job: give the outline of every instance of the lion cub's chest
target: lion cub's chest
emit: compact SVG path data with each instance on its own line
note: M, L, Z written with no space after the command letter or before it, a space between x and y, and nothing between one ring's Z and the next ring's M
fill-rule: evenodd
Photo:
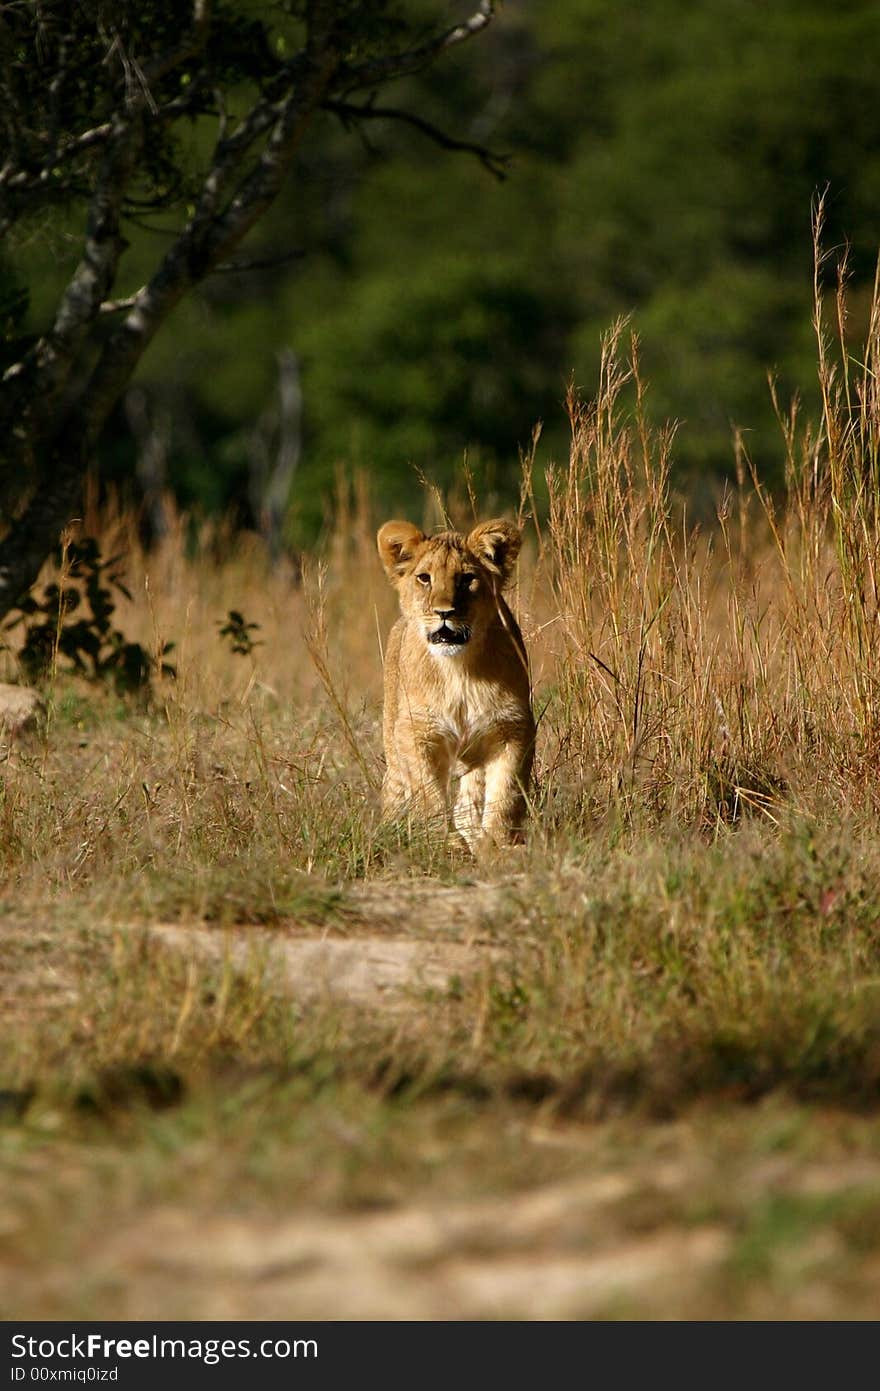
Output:
M497 683L472 677L453 667L453 662L449 661L450 670L442 671L441 696L432 709L424 713L424 729L427 741L442 748L449 758L469 768L480 765L491 757L502 737L501 726L509 716L506 698Z

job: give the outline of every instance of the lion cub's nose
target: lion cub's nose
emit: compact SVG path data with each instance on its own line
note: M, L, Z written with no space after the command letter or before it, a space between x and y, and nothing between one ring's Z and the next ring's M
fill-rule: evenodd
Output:
M453 616L455 612L454 608L445 608L435 607L433 610L435 614L443 619L445 619Z

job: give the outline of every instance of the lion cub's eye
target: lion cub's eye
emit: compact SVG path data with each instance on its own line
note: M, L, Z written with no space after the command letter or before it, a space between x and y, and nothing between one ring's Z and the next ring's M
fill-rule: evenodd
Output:
M430 582L430 574L426 572L422 572L416 575L417 581L422 585L427 586Z

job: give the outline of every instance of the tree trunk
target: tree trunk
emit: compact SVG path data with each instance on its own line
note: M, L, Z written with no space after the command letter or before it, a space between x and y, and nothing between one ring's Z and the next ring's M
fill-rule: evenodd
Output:
M57 447L44 476L22 514L13 524L8 534L0 544L0 617L4 616L23 597L36 581L43 564L57 543L62 532L79 515L86 469L88 461L81 446L71 440L70 444Z
M278 405L265 412L247 441L250 458L250 502L257 526L266 543L273 561L278 559L283 549L283 523L301 450L302 396L297 357L291 348L284 348L278 355ZM276 439L277 447L272 460L272 444Z

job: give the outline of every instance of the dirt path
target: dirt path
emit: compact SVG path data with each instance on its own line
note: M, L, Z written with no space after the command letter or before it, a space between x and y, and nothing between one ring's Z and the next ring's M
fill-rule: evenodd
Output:
M606 1171L497 1198L411 1202L379 1213L323 1213L304 1208L259 1215L203 1214L162 1204L94 1237L77 1261L82 1277L72 1293L70 1263L56 1256L34 1273L0 1271L0 1302L37 1309L43 1317L79 1317L96 1307L113 1319L400 1319L653 1317L668 1318L767 1317L767 1301L759 1283L747 1296L727 1263L738 1241L737 1220L697 1220L691 1204L707 1176L686 1125L677 1131L682 1151L677 1159L648 1165L633 1153L620 1172ZM784 1251L773 1302L774 1317L811 1318L875 1317L880 1270L871 1258L861 1266L856 1284L835 1277L842 1250L831 1232L825 1231ZM846 1194L880 1186L880 1161L857 1160L830 1165L766 1158L739 1168L735 1182L747 1199L834 1202Z
M448 990L457 978L477 974L501 954L491 940L491 919L506 895L497 886L477 885L464 888L415 883L402 885L364 884L348 892L342 926L334 925L332 934L315 928L263 929L251 927L223 932L212 928L159 924L151 930L156 940L180 952L216 960L228 953L235 964L244 965L263 950L282 967L278 982L294 1000L310 1003L322 999L364 1006L375 1004L400 1011L410 1006L415 992ZM408 929L405 935L399 930L404 923Z
M701 1119L639 1129L603 1148L588 1126L542 1128L537 1114L517 1141L531 1153L522 1174L557 1176L501 1196L441 1196L430 1191L378 1211L327 1211L303 1205L201 1211L158 1199L78 1227L63 1252L51 1245L39 1262L0 1262L0 1308L28 1309L28 1317L75 1318L96 1312L113 1319L375 1319L663 1317L767 1316L762 1294L737 1294L736 1270L744 1230L767 1223L766 1282L779 1270L774 1317L869 1317L880 1288L880 1267L867 1246L853 1258L831 1227L791 1227L802 1205L807 1224L814 1198L832 1208L853 1193L880 1194L880 1159L854 1156L821 1165L805 1153L776 1154L744 1143L735 1121L720 1142ZM515 904L516 885L448 887L416 882L403 885L370 884L346 893L344 910L327 931L315 926L223 930L176 924L151 927L152 939L194 961L248 963L261 954L293 1003L327 1001L422 1017L431 1006L425 991L446 991L457 978L489 970L505 953L492 919ZM30 936L33 981L44 997L70 992L71 981L52 966L49 937ZM20 1211L0 1201L0 1238L22 1226ZM565 1165L552 1169L537 1162L541 1146L566 1150ZM776 1202L781 1202L782 1237L771 1225Z
M115 1317L168 1318L168 1290L174 1289L177 1318L340 1318L397 1319L585 1317L611 1307L614 1301L638 1296L641 1307L672 1278L685 1295L724 1254L729 1238L715 1227L660 1230L622 1244L615 1240L608 1213L631 1191L629 1182L612 1176L540 1189L509 1200L429 1204L369 1215L318 1216L299 1212L278 1220L221 1217L201 1223L182 1210L160 1210L108 1240L90 1259L91 1279L119 1292L113 1302ZM70 1275L55 1271L48 1276L63 1287Z

